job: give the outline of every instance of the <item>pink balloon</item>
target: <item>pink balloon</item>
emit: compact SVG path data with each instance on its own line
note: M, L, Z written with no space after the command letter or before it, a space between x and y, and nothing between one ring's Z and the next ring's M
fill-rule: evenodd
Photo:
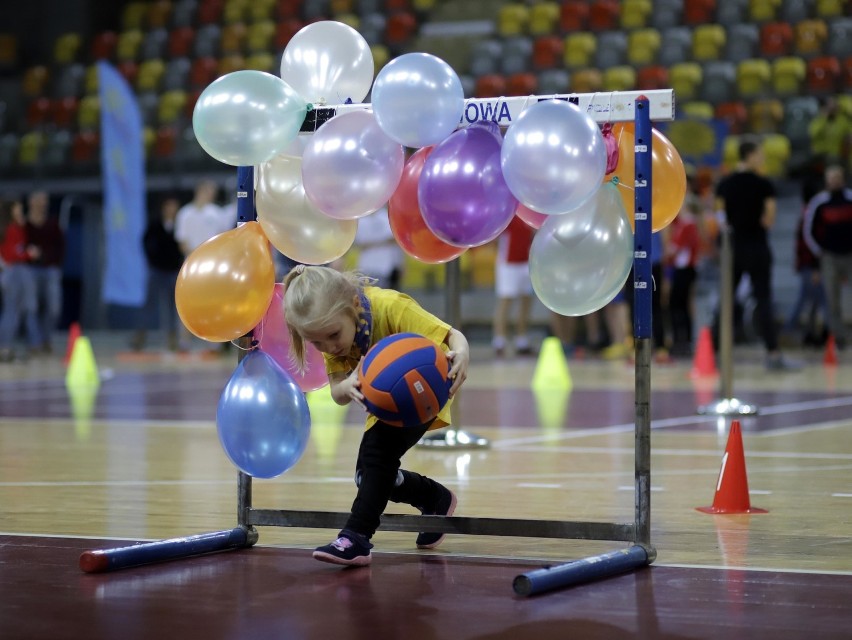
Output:
M549 217L547 214L543 214L532 210L519 202L514 214L533 229L540 229L545 220Z
M283 284L277 282L274 286L272 301L260 323L253 329L253 336L258 342L258 349L268 355L281 367L292 376L303 392L309 392L320 388L328 384L328 380L323 355L312 345L306 342L307 370L300 374L290 354L290 337L284 317L283 301L284 289Z

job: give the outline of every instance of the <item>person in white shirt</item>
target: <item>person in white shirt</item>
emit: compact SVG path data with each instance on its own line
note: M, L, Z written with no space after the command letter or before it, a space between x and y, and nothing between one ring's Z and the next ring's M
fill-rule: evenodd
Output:
M357 270L363 274L378 280L377 286L397 290L399 289L404 261L404 254L395 239L389 222L387 207L383 207L373 213L359 219L355 240L355 244L360 250L357 266Z
M179 209L175 222L175 238L179 243L185 256L187 256L200 245L216 235L235 227L236 220L232 210L224 209L215 202L219 187L211 180L203 180L196 186L194 199Z

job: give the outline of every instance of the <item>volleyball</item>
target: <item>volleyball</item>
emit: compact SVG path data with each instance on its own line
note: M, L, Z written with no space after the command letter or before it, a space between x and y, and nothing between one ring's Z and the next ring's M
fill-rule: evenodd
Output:
M444 353L436 343L422 336L412 333L401 333L385 337L370 348L359 369L359 379L367 410L382 422L401 427L421 425L435 418L448 400L451 381L448 377L449 363Z

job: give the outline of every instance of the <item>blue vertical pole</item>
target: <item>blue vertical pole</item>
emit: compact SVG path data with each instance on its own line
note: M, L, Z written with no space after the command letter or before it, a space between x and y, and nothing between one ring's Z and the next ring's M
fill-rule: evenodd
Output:
M238 223L242 223L256 220L256 216L254 194L254 167L250 166L240 166L237 170L237 215Z
M650 428L651 424L650 405L651 376L652 296L654 283L652 279L652 133L649 102L646 96L640 96L635 103L635 139L634 266L634 322L635 362L635 542L644 546L650 550L652 556L656 555L650 546Z

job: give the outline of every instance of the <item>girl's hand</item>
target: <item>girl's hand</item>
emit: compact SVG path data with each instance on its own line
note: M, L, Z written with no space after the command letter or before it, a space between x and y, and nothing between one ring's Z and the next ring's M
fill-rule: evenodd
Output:
M358 374L360 367L360 362L359 366L345 379L340 384L340 392L353 401L366 411L366 407L364 403L364 397L360 390L361 385Z

